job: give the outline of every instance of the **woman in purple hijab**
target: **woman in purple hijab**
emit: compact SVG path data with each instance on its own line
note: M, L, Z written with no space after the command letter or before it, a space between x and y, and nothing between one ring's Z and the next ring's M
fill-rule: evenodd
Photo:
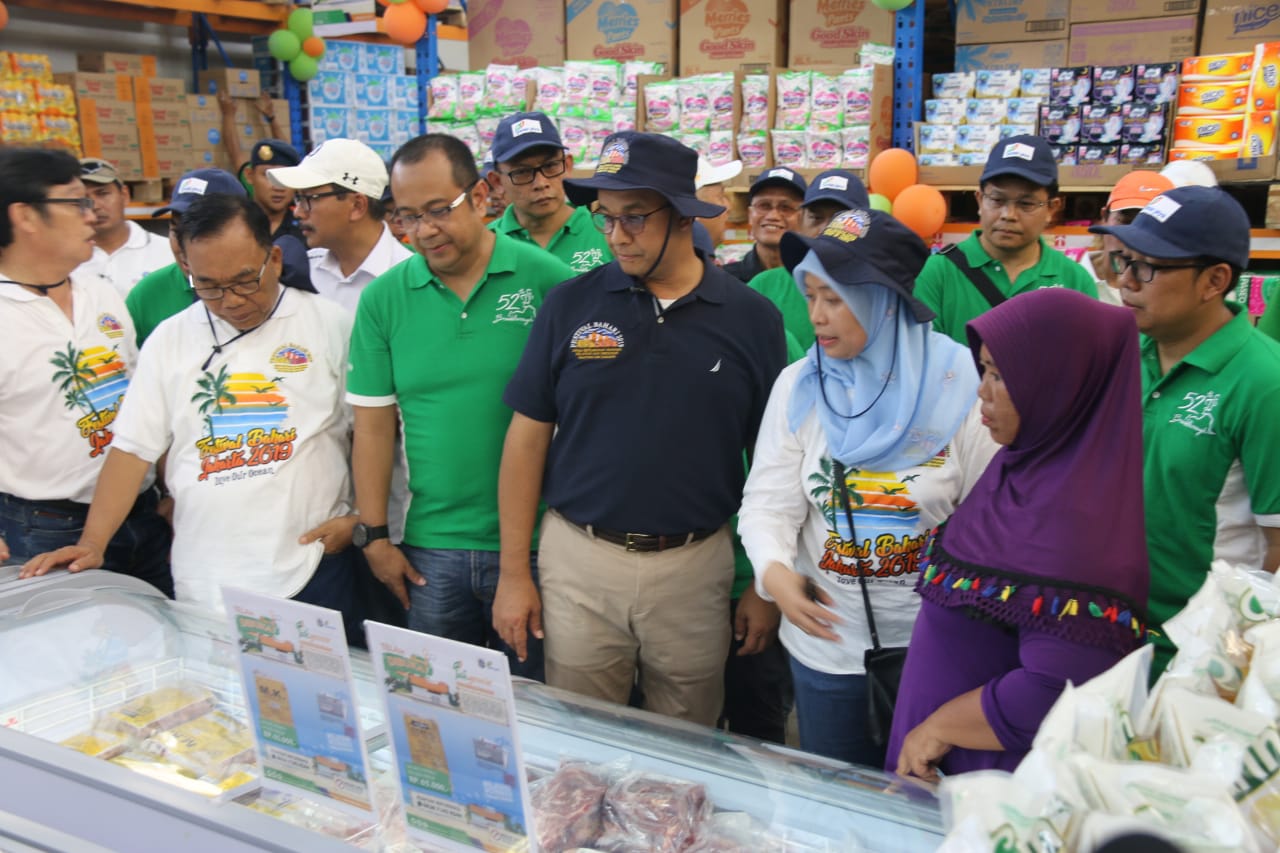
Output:
M1026 754L1040 724L1068 681L1079 684L1101 673L1145 641L1148 574L1143 511L1142 430L1138 338L1131 313L1056 287L1013 298L968 324L969 343L982 376L979 392L984 423L1002 448L952 517L936 530L926 551L917 588L922 600L902 678L887 755L887 769L930 780L945 774L992 768L1012 770Z

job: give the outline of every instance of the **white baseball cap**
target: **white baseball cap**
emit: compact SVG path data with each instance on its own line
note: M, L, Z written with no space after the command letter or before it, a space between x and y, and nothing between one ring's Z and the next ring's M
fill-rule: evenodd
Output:
M1209 167L1202 162L1190 160L1181 160L1170 163L1163 168L1160 173L1177 187L1192 186L1212 187L1218 185L1217 178Z
M695 188L700 189L706 186L722 183L735 177L742 172L743 165L741 160L733 160L718 166L713 166L705 157L699 156L697 172L695 178Z
M368 145L353 139L337 138L326 141L309 153L297 166L272 169L268 173L270 179L289 189L302 190L332 184L377 199L381 198L389 180L386 164Z

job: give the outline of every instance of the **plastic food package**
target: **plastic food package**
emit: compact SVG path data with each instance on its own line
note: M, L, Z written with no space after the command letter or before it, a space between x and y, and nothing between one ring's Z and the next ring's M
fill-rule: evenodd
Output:
M742 80L742 115L740 125L740 132L764 131L768 129L768 115L769 99L768 94L770 79L767 75L745 75Z
M1236 706L1263 715L1272 720L1280 719L1280 621L1272 621L1250 628L1244 635L1244 641L1253 647L1249 670L1243 682L1235 701Z
M110 759L111 763L179 788L210 798L217 798L226 795L234 796L235 791L255 782L257 777L240 769L220 778L206 778L175 762L141 751L129 751Z
M678 87L674 81L661 81L647 85L644 91L646 123L646 131L661 133L669 133L678 127L680 120L680 101Z
M220 780L228 776L235 766L251 764L255 761L255 747L252 735L246 727L225 713L215 711L169 730L156 733L143 744L143 750L178 766L200 778Z
M711 815L712 807L705 788L701 785L651 774L633 772L625 775L610 787L603 800L604 830L596 845L601 850L611 853L680 853L692 842L700 826Z
M846 70L836 79L843 105L845 126L857 123L865 123L871 120L872 105L873 69L862 68Z
M745 169L762 168L768 165L770 147L768 132L764 131L753 132L740 134L736 138L739 158Z
M579 762L565 762L551 775L531 785L530 795L539 849L547 853L558 853L580 847L589 847L597 842L603 830L603 800L609 785L609 774L606 768Z
M1133 753L1130 747L1138 733L1137 725L1148 699L1147 685L1154 648L1146 645L1131 653L1110 669L1078 687L1069 684L1044 719L1033 742L1035 749L1057 759L1078 751L1101 758L1118 759L1145 757Z
M536 86L534 106L534 110L543 112L549 115L553 115L557 113L563 102L564 88L564 72L562 68L553 68L539 67L534 69L535 74L534 81Z
M1083 798L1068 771L1036 750L1032 750L1013 774L1001 771L977 771L943 778L938 789L945 824L952 828L941 850L987 853L994 850L1066 850L1072 818L1083 806Z
M715 814L701 825L692 844L683 853L781 853L786 853L788 846L784 841L772 835L749 815L744 813L725 812Z
M844 126L844 111L840 86L837 78L814 71L811 75L811 106L810 131L823 131L838 130Z
M439 75L431 79L429 87L429 97L428 118L452 120L457 116L459 101L459 80L457 75Z
M811 73L806 71L802 72L791 71L778 73L776 77L777 101L775 120L775 130L804 130L808 125L811 107Z
M771 134L773 161L774 166L802 169L807 167L806 146L806 132L801 130L793 131L773 130Z
M377 834L377 826L360 820L334 808L293 795L264 788L236 800L238 804L299 827L353 844L359 844Z
M708 82L704 79L695 77L678 81L677 86L679 101L679 130L683 133L704 133L709 131L712 113Z
M68 747L91 757L107 760L121 754L129 748L129 739L124 735L118 732L96 730L90 732L78 734L61 741L61 745Z
M140 740L159 731L167 730L207 713L214 707L215 697L209 690L195 686L178 685L158 689L135 698L105 715L102 727Z
M706 87L711 107L711 115L709 125L710 131L732 131L734 124L735 95L734 90L734 78L732 74L720 73L706 76Z
M840 167L843 159L843 145L842 130L818 131L807 131L805 135L806 145L806 167L814 169L831 169Z

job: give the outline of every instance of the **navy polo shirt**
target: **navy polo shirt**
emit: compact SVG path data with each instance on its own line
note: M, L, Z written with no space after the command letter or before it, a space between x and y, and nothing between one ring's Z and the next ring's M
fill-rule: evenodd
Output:
M558 425L548 455L543 486L544 502L574 522L616 531L665 535L719 528L738 510L744 483L743 451L753 444L771 387L787 360L781 315L769 301L714 265L704 264L703 280L693 291L660 312L656 300L611 262L550 290L537 315L519 365L503 396L506 404L529 418Z

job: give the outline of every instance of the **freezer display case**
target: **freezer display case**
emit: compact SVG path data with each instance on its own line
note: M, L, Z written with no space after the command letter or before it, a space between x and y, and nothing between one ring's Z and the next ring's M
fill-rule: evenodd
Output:
M371 756L380 811L377 823L364 823L302 798L260 792L237 667L238 645L223 617L165 600L145 585L108 573L57 574L30 582L15 582L16 567L0 567L0 774L6 794L3 808L32 827L76 842L57 849L225 851L416 850L404 841L380 695L369 659L359 651L351 656L362 730ZM703 849L775 849L781 851L934 851L943 835L937 800L930 791L877 772L558 691L532 682L516 683L516 701L525 766L536 792L539 782L567 781L560 768L582 762L616 778L634 771L702 786L719 822L750 844Z

